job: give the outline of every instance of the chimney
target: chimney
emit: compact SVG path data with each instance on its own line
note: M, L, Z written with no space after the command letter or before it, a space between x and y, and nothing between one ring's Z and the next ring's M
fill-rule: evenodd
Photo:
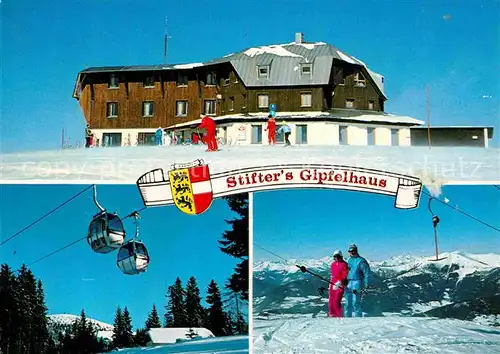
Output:
M295 33L295 42L296 44L300 44L304 43L304 37L303 33Z

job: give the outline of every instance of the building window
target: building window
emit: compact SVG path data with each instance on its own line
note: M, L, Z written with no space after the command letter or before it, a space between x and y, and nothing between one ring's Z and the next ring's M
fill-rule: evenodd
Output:
M368 109L370 110L374 110L374 101L369 101L368 105Z
M235 100L234 97L230 97L229 106L229 111L234 111L234 104Z
M179 72L178 74L177 81L177 86L187 86L188 84L188 78L187 74Z
M367 144L370 145L375 145L375 129L372 127L368 127L367 130Z
M393 146L397 146L399 145L399 141L398 136L399 130L397 129L391 129L391 145Z
M176 102L176 116L180 117L187 116L188 112L188 102L184 100L182 100Z
M205 114L208 115L215 115L216 113L216 101L214 100L205 100Z
M146 77L143 83L143 86L147 88L151 88L155 87L155 81L154 76L148 76L150 77Z
M156 140L155 133L147 133L139 132L138 135L138 145L156 145Z
M122 133L103 133L103 146L108 147L117 146L121 146L122 144Z
M296 125L296 143L299 144L307 144L307 125Z
M347 145L347 126L341 126L343 125L339 126L339 144L342 145Z
M108 102L107 105L107 117L109 118L118 117L118 103L116 102Z
M258 108L266 108L266 110L269 106L269 96L266 94L259 94L258 97Z
M108 88L119 88L119 80L118 75L114 74L111 74L109 83Z
M354 108L354 99L346 99L345 103L345 107L348 108Z
M304 75L311 75L312 73L312 64L308 63L310 64L301 64L301 74Z
M262 125L254 125L252 126L251 143L254 144L262 144Z
M258 66L258 77L261 78L268 78L269 76L269 66Z
M312 107L312 93L301 93L301 107Z
M150 101L146 101L144 102L143 103L143 117L152 117L154 114L154 102Z
M217 84L216 79L216 74L214 72L211 72L207 73L206 81L206 85L208 85L212 86Z
M366 86L366 82L364 77L362 73L361 72L357 72L354 76L355 86L361 87L365 87Z

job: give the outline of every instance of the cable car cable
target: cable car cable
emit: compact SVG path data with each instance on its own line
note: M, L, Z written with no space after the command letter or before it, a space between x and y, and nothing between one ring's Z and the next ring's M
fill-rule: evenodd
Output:
M478 222L488 227L493 229L498 232L500 232L500 229L477 218L453 206L439 199L433 197L429 194L424 191L422 191L422 193L430 197L444 205L449 207L460 213L461 213Z
M86 188L73 196L69 199L52 210L33 222L5 240L5 241L0 242L0 246L1 246L5 244L33 226L65 205L82 194L89 189L93 187L93 185L91 185Z

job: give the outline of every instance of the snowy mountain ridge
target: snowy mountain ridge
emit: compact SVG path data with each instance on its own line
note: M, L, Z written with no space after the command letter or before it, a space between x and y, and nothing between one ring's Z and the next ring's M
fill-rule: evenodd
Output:
M79 320L80 316L69 314L54 314L52 315L48 315L49 321L49 325L70 326L74 323L75 320ZM87 318L87 322L89 320L98 331L113 331L113 325L100 321L91 318Z
M458 265L460 278L468 274L478 271L490 270L500 266L500 254L491 253L485 254L475 254L459 251L440 253L439 258L445 258L434 262L435 256L422 257L410 255L397 255L383 261L373 261L367 260L373 270L387 270L395 272L402 272L407 271L416 266L424 268L429 265L433 265L437 267L451 266L453 264ZM320 259L305 259L299 260L295 259L291 259L287 262L283 261L266 261L254 263L254 273L258 272L267 271L285 272L294 273L301 271L296 265L302 265L307 268L316 269L328 269L333 259L327 256Z
M365 308L369 316L430 316L474 320L480 316L486 316L486 321L500 325L498 320L500 313L500 254L491 253L478 254L456 251L439 254L440 261L432 261L436 256L424 257L408 255L398 255L383 261L369 261L371 267L370 286L364 298ZM320 260L293 261L289 264L283 261L256 263L254 269L254 313L258 315L309 314L325 310L328 302L328 292L320 289L326 289L329 285L324 281L307 273L302 273L294 264L303 265L316 274L328 279L330 271L331 258L327 257Z

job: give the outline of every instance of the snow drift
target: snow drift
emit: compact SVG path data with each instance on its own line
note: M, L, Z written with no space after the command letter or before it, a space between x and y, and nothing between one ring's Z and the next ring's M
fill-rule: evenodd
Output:
M76 181L82 183L94 183L98 180L102 183L135 183L141 175L155 168L162 168L167 172L173 163L186 163L201 158L208 163L212 174L220 172L248 167L285 164L283 163L341 165L370 168L418 177L433 184L487 184L500 183L500 153L498 149L458 148L439 148L403 147L365 146L294 146L286 149L280 146L223 146L223 151L212 153L205 152L206 146L172 146L158 147L147 146L139 147L97 148L8 154L0 155L0 180L5 183L16 183L20 180L42 181Z
M500 330L475 323L449 319L384 317L378 318L343 318L339 319L321 318L295 317L267 321L255 320L253 343L255 354L272 353L276 354L309 353L353 353L362 354L399 353L442 353L493 354L499 352L500 344Z

